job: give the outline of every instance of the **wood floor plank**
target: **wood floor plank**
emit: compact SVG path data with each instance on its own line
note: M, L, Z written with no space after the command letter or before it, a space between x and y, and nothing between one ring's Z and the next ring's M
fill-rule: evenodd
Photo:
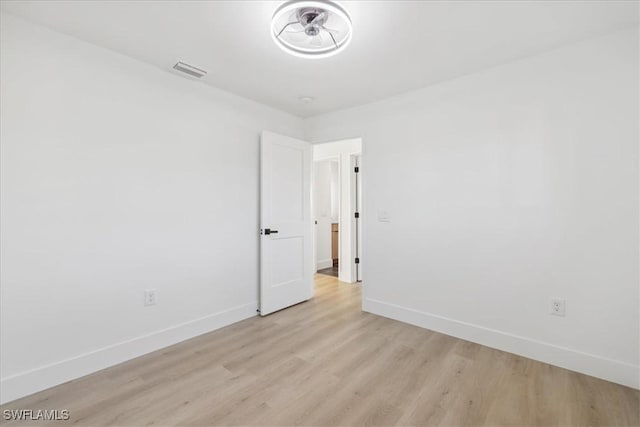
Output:
M3 426L26 425L106 425L129 426L149 425L284 426L300 425L319 426L482 426L640 426L640 392L632 389L361 311L361 285L345 284L330 276L316 275L316 296L309 301L265 317L255 317L50 389L4 405L0 409L69 409L70 421L42 422L3 421Z

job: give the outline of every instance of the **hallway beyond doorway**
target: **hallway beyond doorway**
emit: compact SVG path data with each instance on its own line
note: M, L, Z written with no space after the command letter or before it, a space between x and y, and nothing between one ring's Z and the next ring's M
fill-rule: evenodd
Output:
M319 270L316 272L319 274L331 276L337 278L339 277L339 269L337 265L334 265L334 266L327 268Z

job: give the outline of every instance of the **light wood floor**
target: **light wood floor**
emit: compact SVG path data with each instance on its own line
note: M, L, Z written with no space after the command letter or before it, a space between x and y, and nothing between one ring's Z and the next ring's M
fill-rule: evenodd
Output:
M482 425L541 426L640 425L639 393L631 389L360 311L360 286L341 283L332 277L318 275L316 281L316 297L312 300L264 318L256 317L5 405L1 409L69 409L71 417L69 422L58 421L52 424L101 425L316 425L320 426L359 425L469 426Z

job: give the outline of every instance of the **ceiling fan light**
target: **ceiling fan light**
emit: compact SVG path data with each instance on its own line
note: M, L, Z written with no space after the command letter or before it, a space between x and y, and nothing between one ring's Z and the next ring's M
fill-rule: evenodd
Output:
M275 10L271 23L271 34L274 41L279 47L288 53L299 57L312 58L322 58L334 55L344 49L351 42L352 30L351 19L347 11L336 2L325 0L294 0L284 3Z

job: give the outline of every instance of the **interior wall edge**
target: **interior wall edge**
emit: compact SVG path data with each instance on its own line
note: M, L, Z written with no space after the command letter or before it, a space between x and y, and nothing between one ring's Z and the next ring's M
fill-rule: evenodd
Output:
M491 66L443 80L400 93L369 102L308 116L302 117L303 123L304 139L313 144L321 144L346 140L362 138L364 135L349 130L343 135L329 129L319 127L317 123L342 117L342 122L348 127L351 119L346 119L349 115L366 113L373 115L386 111L390 108L396 108L400 110L406 109L408 105L426 96L435 96L433 92L471 79L501 71L506 67L517 67L534 60L539 60L582 46L587 46L594 42L621 34L632 32L640 35L640 25L632 25L571 42L529 55L507 61Z
M145 335L86 353L64 360L7 377L0 380L0 405L113 366L216 330L256 315L257 300L248 303L231 308Z
M481 326L410 308L365 297L362 306L363 311L403 322L489 347L535 360L630 387L636 389L640 389L640 366L591 354L541 341Z
M184 76L170 67L165 68L157 66L99 44L94 43L16 14L0 8L0 18L4 21L3 26L16 25L33 28L35 37L47 33L58 39L65 39L87 50L99 51L120 62L120 67L132 75L140 76L146 80L161 78L165 79L162 84L171 89L183 91L192 95L193 97L207 99L212 106L221 106L230 110L253 118L266 119L278 118L298 123L296 130L290 133L297 138L304 138L304 117L297 115L274 106L221 88L205 84L200 81ZM286 132L278 127L273 127L280 133Z

